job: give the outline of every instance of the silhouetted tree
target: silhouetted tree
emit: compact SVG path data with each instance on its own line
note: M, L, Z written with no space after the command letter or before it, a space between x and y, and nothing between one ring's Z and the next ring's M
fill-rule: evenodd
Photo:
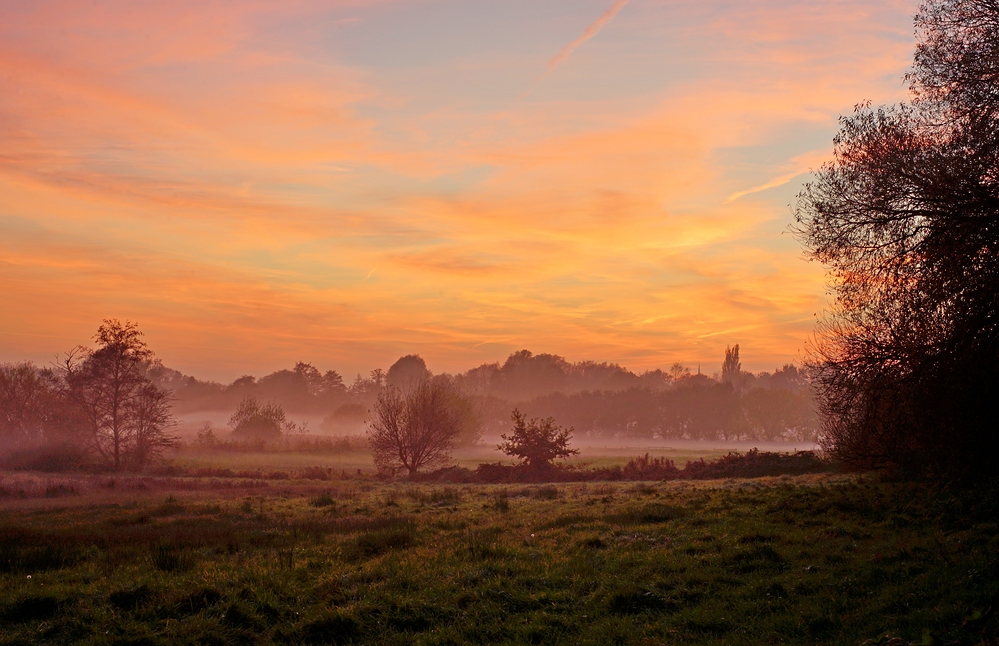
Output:
M408 390L420 382L430 378L431 374L424 361L419 355L412 354L401 357L389 368L386 374L386 383L389 387L393 387L404 391Z
M164 429L173 424L170 394L149 381L140 388L131 409L132 425L127 454L128 463L134 469L141 470L161 456L165 450L176 445L176 438L165 433Z
M741 373L741 366L739 354L739 345L737 344L732 348L727 347L725 351L725 358L722 367L721 377L723 383L738 385L739 380Z
M53 412L59 405L59 386L55 375L49 370L40 370L28 362L13 364L0 364L0 439L6 445L22 445L43 441L51 429Z
M994 473L999 442L993 407L999 399L999 5L993 0L929 0L916 15L918 49L908 78L913 99L905 105L876 109L865 103L844 119L835 141L835 157L800 194L796 214L798 235L811 257L828 267L836 302L820 325L811 365L823 420L823 442L836 455L863 467L889 467L913 474L946 476Z
M370 422L368 437L376 466L382 470L393 472L403 468L413 477L420 469L447 465L451 460L451 453L462 428L462 418L459 404L462 397L447 380L425 380L414 385L405 393L394 387L383 388L375 403L373 418Z
M691 370L685 366L680 362L674 362L670 368L669 373L671 380L675 383L691 376Z
M173 444L175 439L166 432L173 422L169 409L168 393L154 384L147 374L153 355L141 338L142 334L134 323L107 318L94 336L98 348L92 350L81 346L67 355L61 365L66 385L66 393L85 418L94 452L108 465L117 470L129 466L142 466L163 449Z
M554 460L578 454L578 450L569 448L568 444L573 432L572 428L566 429L556 425L551 417L542 420L532 419L528 422L519 410L515 409L512 414L513 428L510 435L500 435L504 441L496 447L508 455L520 458L526 467L536 470L550 469Z
M385 386L385 382L386 376L384 371L380 369L371 370L369 378L365 378L358 374L354 381L348 389L348 393L350 397L355 403L368 404L374 401Z

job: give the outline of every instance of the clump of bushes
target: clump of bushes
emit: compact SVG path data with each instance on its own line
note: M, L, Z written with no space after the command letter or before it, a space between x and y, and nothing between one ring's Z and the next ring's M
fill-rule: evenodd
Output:
M81 469L88 465L88 456L86 451L83 447L70 443L54 443L39 445L16 450L7 455L1 464L4 468L15 470L36 471L54 473Z
M812 451L797 451L791 454L772 452L760 452L755 448L744 454L733 452L712 461L699 460L688 462L684 469L678 472L677 479L700 479L745 478L786 475L797 475L825 472L832 470L831 463L819 457Z
M187 450L237 453L242 452L269 453L302 452L336 455L345 453L365 451L369 448L365 437L354 435L340 435L323 437L309 436L297 436L286 433L264 436L234 432L225 439L208 423L198 432L196 438L187 444L178 444L178 448Z
M543 469L532 468L527 464L509 465L498 463L482 463L473 471L459 467L451 467L416 475L416 480L430 482L465 483L532 483L610 481L685 480L747 478L828 472L835 469L835 465L811 451L798 451L791 453L761 452L754 448L746 453L733 452L714 460L707 461L703 459L689 462L683 469L678 468L671 459L652 457L648 454L632 459L623 467L598 468L590 469L569 465L552 465Z
M655 459L647 453L643 456L631 459L622 470L622 480L655 480L676 479L680 471L672 460L663 457Z

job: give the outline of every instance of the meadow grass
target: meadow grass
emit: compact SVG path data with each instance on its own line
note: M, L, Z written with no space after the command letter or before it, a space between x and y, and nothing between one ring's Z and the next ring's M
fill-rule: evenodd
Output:
M974 643L997 632L991 608L999 593L999 496L995 490L956 493L856 477L824 475L717 482L576 483L553 485L427 485L359 479L320 483L289 481L248 489L207 484L204 488L170 491L168 480L150 488L121 490L110 500L89 492L7 501L0 513L0 643L168 644L177 643L414 644L515 643L574 644L674 644L843 643L952 640Z

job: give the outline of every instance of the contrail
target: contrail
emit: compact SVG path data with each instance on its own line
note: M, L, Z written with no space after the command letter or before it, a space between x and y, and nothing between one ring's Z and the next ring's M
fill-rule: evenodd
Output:
M553 58L546 64L549 71L553 70L560 64L569 57L574 50L583 43L596 35L605 24L614 18L614 17L630 0L616 0L616 2L585 30L582 35L567 45Z

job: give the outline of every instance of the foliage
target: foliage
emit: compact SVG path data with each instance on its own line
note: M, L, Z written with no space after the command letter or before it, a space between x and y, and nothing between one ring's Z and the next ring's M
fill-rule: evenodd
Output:
M992 0L928 0L916 17L918 44L913 68L908 77L913 100L897 107L875 108L863 103L843 123L835 142L835 159L823 167L801 193L796 214L798 235L812 258L827 266L836 302L818 329L818 341L811 360L823 421L823 438L831 452L862 467L889 467L915 476L958 477L992 474L999 438L995 431L994 402L999 400L999 129L999 6Z
M661 390L636 388L620 391L604 391L569 394L557 393L538 397L518 406L525 415L541 418L551 416L574 428L577 434L590 437L609 436L621 437L759 441L814 441L818 428L818 421L807 382L794 366L786 366L772 373L740 373L739 388L734 388L709 379L684 378L669 388ZM506 401L484 401L484 419L492 420L509 411Z
M2 462L3 466L8 469L48 472L58 472L69 471L81 468L87 464L87 450L79 443L64 441L60 442L46 442L15 449L5 456Z
M389 368L386 374L386 385L403 391L411 389L415 385L428 379L432 376L424 361L419 355L412 354L401 357Z
M14 445L34 444L47 439L57 430L57 416L60 406L57 376L50 370L40 370L31 364L26 362L12 364L0 364L0 438L5 444Z
M526 465L505 465L501 463L481 463L474 471L458 467L451 467L423 474L418 479L428 482L479 483L520 483L681 480L700 480L799 475L835 472L839 469L836 463L823 459L811 451L796 451L792 453L762 452L755 448L745 453L733 452L712 460L699 459L690 461L680 470L671 459L664 457L653 457L648 454L630 460L622 467L592 467L557 465L544 469L531 468Z
M417 383L405 393L396 388L388 387L383 390L376 401L368 437L376 466L381 470L392 473L402 468L412 477L421 469L450 463L452 450L462 429L463 420L460 405L463 396L446 380L426 380Z
M513 428L510 435L500 435L504 441L496 447L507 454L521 459L523 465L532 470L550 470L554 460L578 454L578 450L569 448L568 443L571 438L573 429L565 429L554 424L554 419L550 417L542 420L532 419L528 422L519 410L515 409L512 414Z
M732 348L726 347L725 358L722 365L721 378L722 383L728 383L733 384L738 382L741 372L741 366L739 354L739 345L737 344Z
M260 439L267 441L272 441L280 438L283 430L288 428L289 423L281 406L269 402L262 405L253 397L245 397L230 418L229 423L233 436L237 438Z
M393 644L426 643L721 644L996 643L999 619L991 608L999 592L999 492L992 488L964 494L921 486L837 477L816 481L811 476L771 485L764 482L692 486L659 483L640 490L628 483L560 484L551 488L500 485L446 486L379 484L323 488L320 506L314 486L281 484L280 490L226 490L215 477L196 493L135 493L129 505L82 500L8 509L0 534L0 643L186 643Z
M679 471L673 461L664 457L652 457L647 453L643 456L629 460L622 470L622 479L629 480L660 480L675 479L679 477Z
M766 476L797 475L826 472L830 470L831 464L819 458L813 451L796 451L792 453L762 452L755 448L745 453L731 452L723 457L710 461L700 460L688 462L683 469L677 472L672 479L709 479L732 478L753 478Z
M761 441L814 440L818 425L804 373L788 364L772 372L753 373L740 370L731 393L714 388L720 381L698 374L677 363L667 372L657 370L636 374L616 365L586 361L571 363L556 355L534 354L525 350L512 354L503 364L487 364L457 375L431 375L417 355L402 356L387 373L377 370L345 387L335 371L321 372L310 364L298 361L293 370L281 370L258 379L246 375L227 385L200 381L160 367L155 370L158 385L174 392L177 413L235 408L245 396L279 404L284 411L324 415L321 428L329 433L346 434L358 432L383 387L427 379L448 380L462 393L465 421L457 444L472 445L485 433L498 435L509 430L509 411L516 406L531 417L554 417L574 426L579 434L657 438L757 440Z

